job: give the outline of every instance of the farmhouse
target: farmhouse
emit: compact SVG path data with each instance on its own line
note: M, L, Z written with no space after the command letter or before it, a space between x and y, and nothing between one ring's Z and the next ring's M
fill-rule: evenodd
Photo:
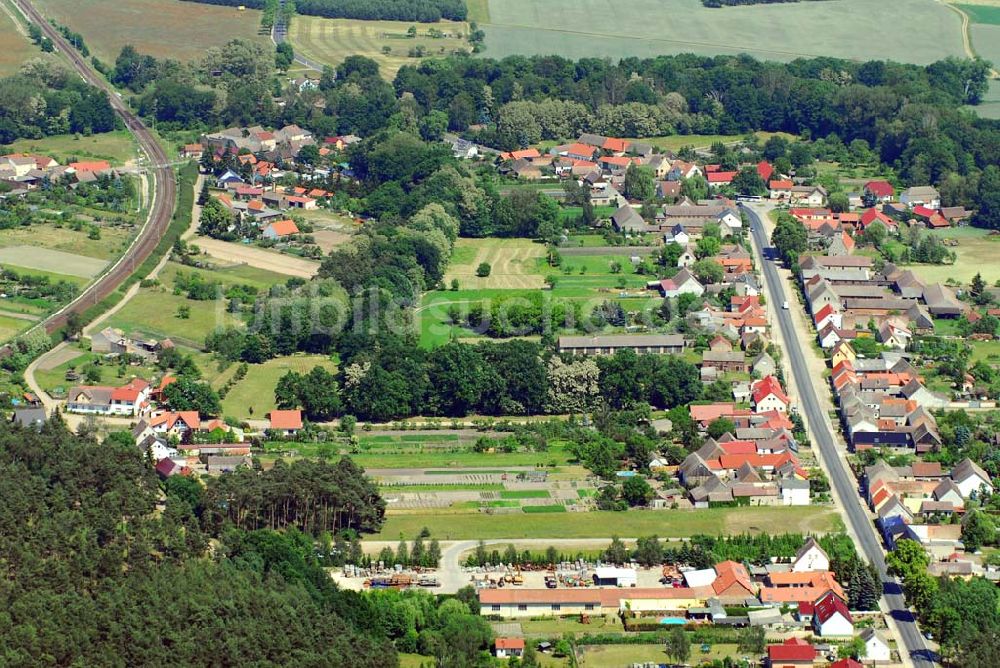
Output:
M615 230L620 233L642 233L646 231L648 227L646 223L635 209L626 203L620 207L612 214L611 219L612 225Z
M110 415L118 415L133 416L137 415L149 399L150 387L146 381L141 379L134 379L122 387L93 386L78 386L71 388L67 395L67 402L66 409L71 412Z
M693 294L700 297L705 291L704 287L687 268L683 268L672 277L661 280L659 284L660 291L665 298L674 297L684 294Z
M525 642L524 638L505 637L497 637L494 644L496 658L504 658L519 657L523 655L525 646Z
M266 239L273 240L293 235L298 234L299 230L294 221L286 219L284 220L272 221L265 226L262 232L262 237Z
M681 335L597 335L593 336L560 336L558 342L559 352L583 355L609 355L624 349L629 349L640 354L678 354L682 352L685 346L685 338Z
M930 209L939 209L941 204L939 191L935 188L931 186L913 186L901 192L899 197L900 203L911 209L911 210L918 206L924 206Z
M282 435L291 436L297 433L303 427L302 412L296 409L294 410L273 410L268 414L269 422L269 430L281 433Z

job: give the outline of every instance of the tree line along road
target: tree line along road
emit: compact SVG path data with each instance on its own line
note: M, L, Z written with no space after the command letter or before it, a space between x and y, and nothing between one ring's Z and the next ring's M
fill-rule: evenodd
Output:
M901 645L900 652L909 663L920 668L935 666L935 656L927 647L916 623L914 615L907 606L898 580L888 575L881 543L858 493L856 480L844 461L839 455L835 439L824 417L824 408L820 402L813 383L824 381L812 378L802 350L809 349L810 341L801 341L787 309L773 309L786 345L786 349L808 426L820 457L825 464L842 505L844 513L863 553L878 568L883 584L883 597L900 636ZM762 270L771 304L782 304L787 298L784 286L772 259L774 256L762 221L757 211L746 205L740 205L751 222L753 242L757 245L764 260Z
M169 158L152 133L118 96L114 90L41 14L29 0L15 0L16 6L29 21L35 23L69 61L75 71L89 84L104 91L108 96L110 104L136 139L152 166L150 171L153 184L153 196L147 219L127 250L109 269L86 288L71 302L39 324L49 335L64 326L71 313L81 314L113 293L152 253L170 225L176 205L176 184Z

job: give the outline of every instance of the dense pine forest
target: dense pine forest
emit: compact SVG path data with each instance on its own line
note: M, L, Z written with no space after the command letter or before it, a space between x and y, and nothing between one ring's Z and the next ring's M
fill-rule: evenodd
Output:
M40 432L0 426L0 536L0 665L11 666L348 666L390 668L397 665L395 643L433 655L451 665L474 665L491 638L488 630L462 601L439 602L422 592L379 597L338 590L320 565L311 534L338 522L340 529L370 530L381 522L382 503L361 470L346 460L338 464L304 463L270 472L245 471L238 480L224 476L205 487L198 481L176 477L163 489L149 463L125 434L114 434L103 443L71 434L57 418ZM228 499L253 497L252 509L237 526L229 521ZM254 527L288 527L282 532ZM420 618L402 612L418 608Z

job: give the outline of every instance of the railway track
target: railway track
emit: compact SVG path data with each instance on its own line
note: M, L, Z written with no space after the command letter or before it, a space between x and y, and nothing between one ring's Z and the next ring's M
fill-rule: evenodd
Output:
M64 326L71 313L82 313L110 295L150 256L169 227L176 205L176 184L169 158L150 131L119 97L109 84L96 73L88 61L74 48L61 35L28 0L15 0L16 6L27 19L37 25L67 59L79 75L88 83L106 92L113 108L136 139L149 164L153 187L153 196L147 218L138 234L122 256L71 302L36 325L50 334Z

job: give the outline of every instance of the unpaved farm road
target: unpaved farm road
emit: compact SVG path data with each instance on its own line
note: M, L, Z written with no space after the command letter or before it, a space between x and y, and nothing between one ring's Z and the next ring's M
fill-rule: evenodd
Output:
M308 279L312 278L318 271L320 265L318 261L295 257L249 246L209 238L201 236L197 236L190 241L209 255L221 261L236 264L245 264L256 268L286 275Z

